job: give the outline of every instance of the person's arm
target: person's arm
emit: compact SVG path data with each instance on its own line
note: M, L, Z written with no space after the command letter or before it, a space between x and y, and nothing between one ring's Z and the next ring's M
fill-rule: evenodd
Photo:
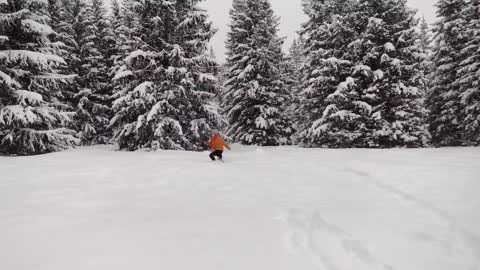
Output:
M231 150L231 149L230 145L224 142L224 146L229 150Z

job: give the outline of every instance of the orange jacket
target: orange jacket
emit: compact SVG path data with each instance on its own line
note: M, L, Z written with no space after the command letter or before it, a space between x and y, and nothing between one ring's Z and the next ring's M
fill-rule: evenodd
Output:
M221 136L217 134L218 135L214 135L212 139L210 140L208 144L209 148L215 151L224 151L224 147L230 149L230 146L227 144L225 142Z

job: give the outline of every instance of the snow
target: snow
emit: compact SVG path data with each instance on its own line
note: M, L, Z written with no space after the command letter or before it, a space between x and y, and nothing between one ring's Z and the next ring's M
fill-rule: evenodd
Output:
M382 80L384 76L384 72L382 70L378 69L379 70L375 70L373 74L374 74L375 81L376 80Z
M0 5L3 4L7 5L8 3L8 1L6 0L0 0Z
M21 123L24 125L32 124L33 123L38 123L40 120L37 114L32 109L32 107L26 107L19 105L8 105L0 109L0 124L10 125L13 123Z
M146 52L142 50L137 50L135 51L130 53L129 56L126 57L125 62L130 63L135 59L141 57L146 58L152 55L152 53L150 52Z
M60 57L55 55L29 51L25 50L7 50L3 51L0 51L0 60L6 61L8 63L14 62L19 62L23 65L27 65L31 63L35 64L45 69L52 63L61 64L66 64L64 60Z
M367 75L371 72L371 68L369 66L361 64L359 64L354 67L354 73L361 73L365 75Z
M211 163L205 153L163 151L155 152L114 152L107 148L87 148L35 157L0 158L0 267L7 270L30 269L44 270L85 269L99 270L164 269L186 270L195 269L242 269L312 270L316 269L361 270L381 269L438 270L477 270L480 260L480 216L479 177L480 148L365 150L300 149L292 147L268 148L243 147L234 145L233 151L225 153L226 163Z
M5 83L6 85L11 86L21 87L21 86L17 81L13 79L8 75L1 71L0 72L0 81Z
M386 42L388 43L384 44L384 47L385 51L390 52L390 51L394 51L395 50L395 46L390 42Z
M31 3L35 3L40 4L48 5L48 0L28 0L27 2Z
M217 80L217 79L213 74L207 73L201 73L199 77L199 81L202 82L216 82Z
M0 42L4 42L9 40L10 39L6 36L0 35Z
M0 25L7 25L12 23L16 20L28 14L30 14L30 11L27 9L22 9L18 11L10 13L0 13Z
M45 74L33 76L32 77L36 79L47 80L57 80L70 81L74 79L79 75L75 74L71 74L67 75L52 73L47 73Z
M262 116L258 116L255 120L255 126L259 129L266 129L264 130L268 129L269 125L267 120Z
M30 19L26 19L21 21L23 28L24 31L30 33L46 36L51 34L54 33L54 32L50 26L36 22L36 21Z
M153 100L153 96L148 93L153 86L154 86L153 82L148 81L140 84L133 89L132 92L128 94L117 99L113 102L113 106L119 106L124 103L129 103L133 100L137 98L145 98L149 100Z
M116 74L112 80L114 81L125 78L129 76L133 76L135 74L131 71L129 70L125 70L123 71L122 71Z
M16 90L15 93L17 97L21 104L40 104L43 100L43 99L42 95L34 92L23 90Z

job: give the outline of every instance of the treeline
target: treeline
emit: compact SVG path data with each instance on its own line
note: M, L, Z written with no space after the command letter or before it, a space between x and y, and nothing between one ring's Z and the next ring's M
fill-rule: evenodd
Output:
M257 145L279 145L298 144L304 147L395 147L468 146L480 144L480 50L479 0L439 0L437 4L439 20L431 31L424 20L420 23L414 10L407 7L406 0L303 0L304 9L309 18L286 56L282 51L284 39L278 35L279 19L274 13L268 0L234 0L227 43L228 58L225 67L219 67L208 44L215 33L206 12L197 6L199 1L185 0L113 0L109 9L99 0L0 0L0 153L20 155L38 154L63 150L74 146L113 143L120 149L133 150L144 148L200 151L206 148L205 142L214 130L223 130L234 142Z

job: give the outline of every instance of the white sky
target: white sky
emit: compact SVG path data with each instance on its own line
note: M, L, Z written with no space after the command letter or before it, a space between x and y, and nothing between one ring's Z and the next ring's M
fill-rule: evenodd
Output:
M211 42L217 56L219 62L225 62L225 46L226 34L229 29L228 26L230 20L229 17L229 11L233 0L207 0L200 4L208 10L215 27L219 30ZM295 34L300 28L301 23L307 20L303 12L301 4L302 0L270 0L276 14L281 17L280 35L288 38L285 44L285 48L289 47ZM416 8L419 12L419 16L424 15L430 24L435 21L435 11L434 4L436 0L408 0L411 7Z

